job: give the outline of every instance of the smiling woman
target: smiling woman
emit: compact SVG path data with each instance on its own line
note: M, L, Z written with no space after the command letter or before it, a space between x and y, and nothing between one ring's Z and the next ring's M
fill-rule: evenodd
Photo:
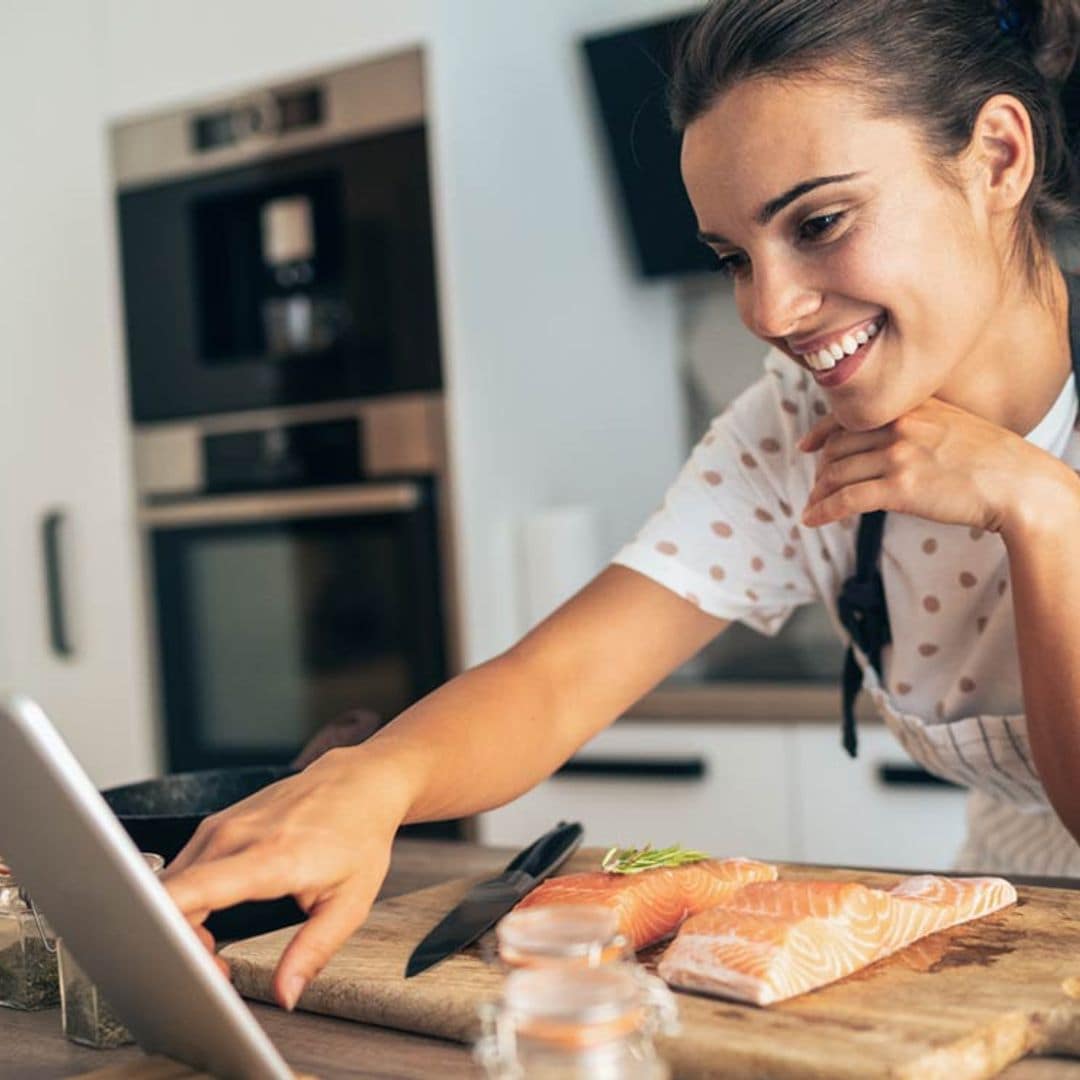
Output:
M772 636L800 604L823 603L849 649L845 678L845 746L855 751L852 698L864 686L900 743L928 770L973 789L971 831L958 865L988 871L1080 875L1080 557L1080 449L1074 369L1080 372L1080 279L1065 276L1051 255L1051 229L1073 207L1073 169L1058 96L1080 41L1080 1L896 0L714 0L688 34L672 82L673 117L683 136L682 169L700 231L732 277L741 320L769 347L764 375L713 422L654 516L602 574L511 649L428 695L361 746L332 750L306 770L209 819L166 873L167 886L193 921L236 901L292 894L310 916L282 957L274 986L287 1006L365 916L386 870L392 837L400 824L468 815L506 803L544 779L645 692L736 620Z

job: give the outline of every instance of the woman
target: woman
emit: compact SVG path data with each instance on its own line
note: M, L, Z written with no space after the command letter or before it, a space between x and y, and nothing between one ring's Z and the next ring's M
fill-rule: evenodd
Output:
M774 634L796 605L821 600L856 630L871 624L853 661L890 726L917 761L974 789L971 833L961 864L990 870L1080 873L1080 576L1080 464L1066 282L1048 246L1050 230L1071 208L1073 173L1057 96L1077 49L1077 3L1020 5L965 0L715 0L685 41L672 88L673 118L683 134L682 170L703 238L731 276L742 321L771 348L764 376L714 422L653 519L608 569L515 647L430 694L362 746L332 751L303 772L210 819L168 871L167 886L193 923L235 901L293 894L310 915L281 959L274 988L286 1007L366 915L386 871L393 834L402 823L468 815L502 804L530 788L736 618ZM887 612L873 610L875 567L881 568ZM869 615L852 614L861 586L844 586L857 568Z

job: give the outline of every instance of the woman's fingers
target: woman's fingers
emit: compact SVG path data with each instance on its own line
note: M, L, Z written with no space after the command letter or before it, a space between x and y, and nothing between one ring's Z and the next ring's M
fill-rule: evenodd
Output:
M854 455L830 462L820 469L815 484L808 495L807 508L827 498L835 492L849 485L863 481L886 476L889 470L890 461L886 451L873 451Z
M303 885L296 877L295 855L291 861L267 850L265 845L256 844L239 853L198 863L163 879L163 884L185 916L222 909L244 901L274 899L298 892Z
M275 996L282 1007L291 1011L305 988L318 974L333 955L368 915L384 875L371 874L353 879L348 888L340 890L312 907L307 921L290 941L279 962L273 981Z
M829 414L816 423L799 441L796 445L801 451L809 453L816 452L821 448L825 441L834 431L843 430L833 416Z
M896 504L895 493L884 479L876 478L848 485L831 495L807 506L802 515L803 524L814 527L876 510L895 510L899 508Z

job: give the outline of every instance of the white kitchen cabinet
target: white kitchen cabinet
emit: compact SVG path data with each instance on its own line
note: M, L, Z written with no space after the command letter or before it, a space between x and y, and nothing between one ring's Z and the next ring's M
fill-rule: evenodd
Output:
M7 151L0 179L0 227L6 256L0 263L0 320L4 333L0 364L0 688L22 691L40 700L90 775L101 786L148 775L156 763L149 712L118 312L117 275L98 42L102 13L96 0L42 0L32 4L6 4L0 46L0 121ZM46 583L46 537L52 535L56 553L52 620Z
M860 726L858 758L852 760L840 747L839 725L802 724L793 726L795 829L801 860L812 862L948 870L964 836L966 793L960 789L918 781L919 770L884 726L865 725Z
M493 844L524 845L561 820L579 820L585 825L585 845L662 846L678 843L717 853L775 859L795 858L790 777L791 732L782 724L657 722L617 723L586 744L572 760L576 771L556 775L514 802L479 817L480 840Z
M576 771L554 776L510 804L480 816L479 833L483 842L524 846L561 819L580 820L586 827L585 843L598 846L684 843L720 855L743 855L776 860L948 870L964 835L965 793L954 788L910 782L912 762L882 725L862 724L859 757L852 761L840 747L839 724L763 722L658 722L620 722L587 743L572 760ZM701 776L677 774L691 771L694 762L702 766Z

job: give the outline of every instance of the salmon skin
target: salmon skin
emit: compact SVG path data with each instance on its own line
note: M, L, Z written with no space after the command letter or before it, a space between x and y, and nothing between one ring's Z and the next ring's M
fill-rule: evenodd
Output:
M778 872L774 865L740 858L708 860L673 867L651 869L630 875L603 871L572 874L549 879L528 894L517 906L516 910L534 906L560 904L600 904L617 911L619 929L636 951L672 935L687 917L715 906L748 883L775 881Z
M763 1005L785 1000L841 978L929 934L992 913L1017 901L1014 886L1000 878L954 879L925 875L906 879L890 890L874 889L853 882L789 881L745 885L715 907L688 919L657 965L659 975L672 986Z

